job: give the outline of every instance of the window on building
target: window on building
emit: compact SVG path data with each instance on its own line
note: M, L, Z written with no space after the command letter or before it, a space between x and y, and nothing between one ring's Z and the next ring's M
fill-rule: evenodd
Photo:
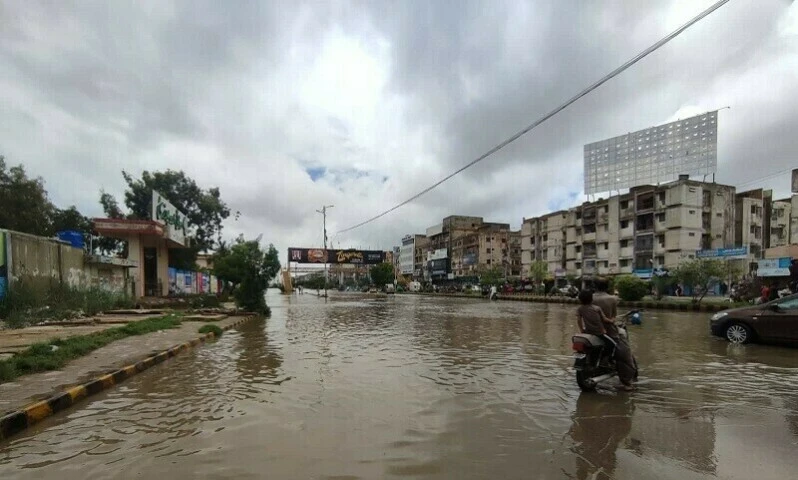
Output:
M694 210L689 210L688 213L690 214L694 214L697 212Z
M716 212L716 217L718 218L722 218L723 216L724 215L720 212L718 212L717 214Z
M656 220L659 222L665 222L666 216L664 212L661 212L656 214Z
M629 245L629 240L625 239L620 241L620 247L623 248L627 248Z
M620 208L623 209L627 209L629 206L629 202L628 200L624 200L620 202Z
M625 229L628 228L629 224L629 220L623 220L620 222L621 228L621 229Z
M659 202L662 204L664 204L666 200L666 196L665 192L659 192L658 196L659 198Z
M606 224L604 225L603 226L603 230L604 232L608 232L608 225Z
M487 259L486 262L486 264L490 265L491 263L491 259Z
M688 235L690 237L695 237L695 233L693 232L689 232Z

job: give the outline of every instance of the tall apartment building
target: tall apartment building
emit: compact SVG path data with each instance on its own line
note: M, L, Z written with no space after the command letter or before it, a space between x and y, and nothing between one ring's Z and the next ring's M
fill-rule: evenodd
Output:
M760 258L764 249L768 247L765 241L769 234L769 217L770 205L768 191L757 189L736 194L736 208L739 213L735 219L735 236L739 245L748 247L750 255L754 258Z
M735 242L735 187L690 180L685 174L676 181L658 186L648 185L633 187L628 193L585 203L578 207L523 220L521 233L522 265L522 276L527 276L532 261L541 260L547 263L549 273L554 276L635 273L646 277L655 267L675 268L684 257L694 256L697 250L734 246Z
M791 199L774 200L771 205L770 212L769 240L766 248L785 246L794 242L798 243L798 237L791 236L791 227L793 212Z
M422 280L424 277L424 271L426 263L427 254L430 242L426 235L417 235L414 244L414 259L413 266L414 270L412 275L414 280Z
M477 276L486 269L497 266L506 270L507 276L520 276L521 255L520 242L520 232L511 232L509 224L486 222L482 217L464 216L457 215L444 218L441 223L427 229L425 252L445 252L448 262L448 272L453 278L462 277ZM424 254L416 247L416 260Z
M414 235L407 235L402 238L401 246L399 248L399 274L408 277L413 277L417 269L416 264L419 263L418 269L421 268L420 264L424 262L420 261L422 260L416 261L418 246L422 246L426 239L425 235L416 234Z

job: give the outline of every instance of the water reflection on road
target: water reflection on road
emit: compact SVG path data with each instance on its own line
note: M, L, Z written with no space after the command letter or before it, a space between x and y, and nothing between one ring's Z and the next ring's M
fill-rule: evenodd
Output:
M270 293L273 318L249 323L215 343L164 363L0 446L1 478L197 478L411 478L746 479L791 478L798 467L798 395L798 350L759 346L736 347L709 337L707 315L646 311L643 327L632 327L632 340L641 368L640 390L632 394L580 394L571 371L570 337L575 327L573 307L552 305L395 295L334 294L326 301L309 294L285 297Z

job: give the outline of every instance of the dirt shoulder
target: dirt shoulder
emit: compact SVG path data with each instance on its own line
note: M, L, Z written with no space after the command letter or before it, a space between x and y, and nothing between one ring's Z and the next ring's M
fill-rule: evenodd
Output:
M51 397L73 386L78 385L102 375L135 363L149 356L201 337L197 330L206 323L212 323L224 329L241 321L243 317L235 316L221 318L217 317L204 322L198 318L193 321L184 321L176 328L122 338L100 348L82 357L71 360L63 369L21 376L13 381L0 384L0 415L19 409L33 402ZM0 332L0 345L19 345L34 340L40 342L67 334L85 334L100 330L105 326L96 325L89 328L68 327L66 331L55 328L34 327L26 333L26 329Z

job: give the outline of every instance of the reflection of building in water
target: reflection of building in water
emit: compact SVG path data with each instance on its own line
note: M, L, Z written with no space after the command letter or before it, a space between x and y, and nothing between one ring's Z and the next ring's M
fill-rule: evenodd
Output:
M674 416L664 416L673 414L672 408L662 412L653 412L648 408L638 408L633 416L631 431L629 435L629 448L641 456L646 456L651 454L664 456L687 463L694 470L714 474L716 470L715 457L715 443L716 435L713 415L685 409L682 415Z

